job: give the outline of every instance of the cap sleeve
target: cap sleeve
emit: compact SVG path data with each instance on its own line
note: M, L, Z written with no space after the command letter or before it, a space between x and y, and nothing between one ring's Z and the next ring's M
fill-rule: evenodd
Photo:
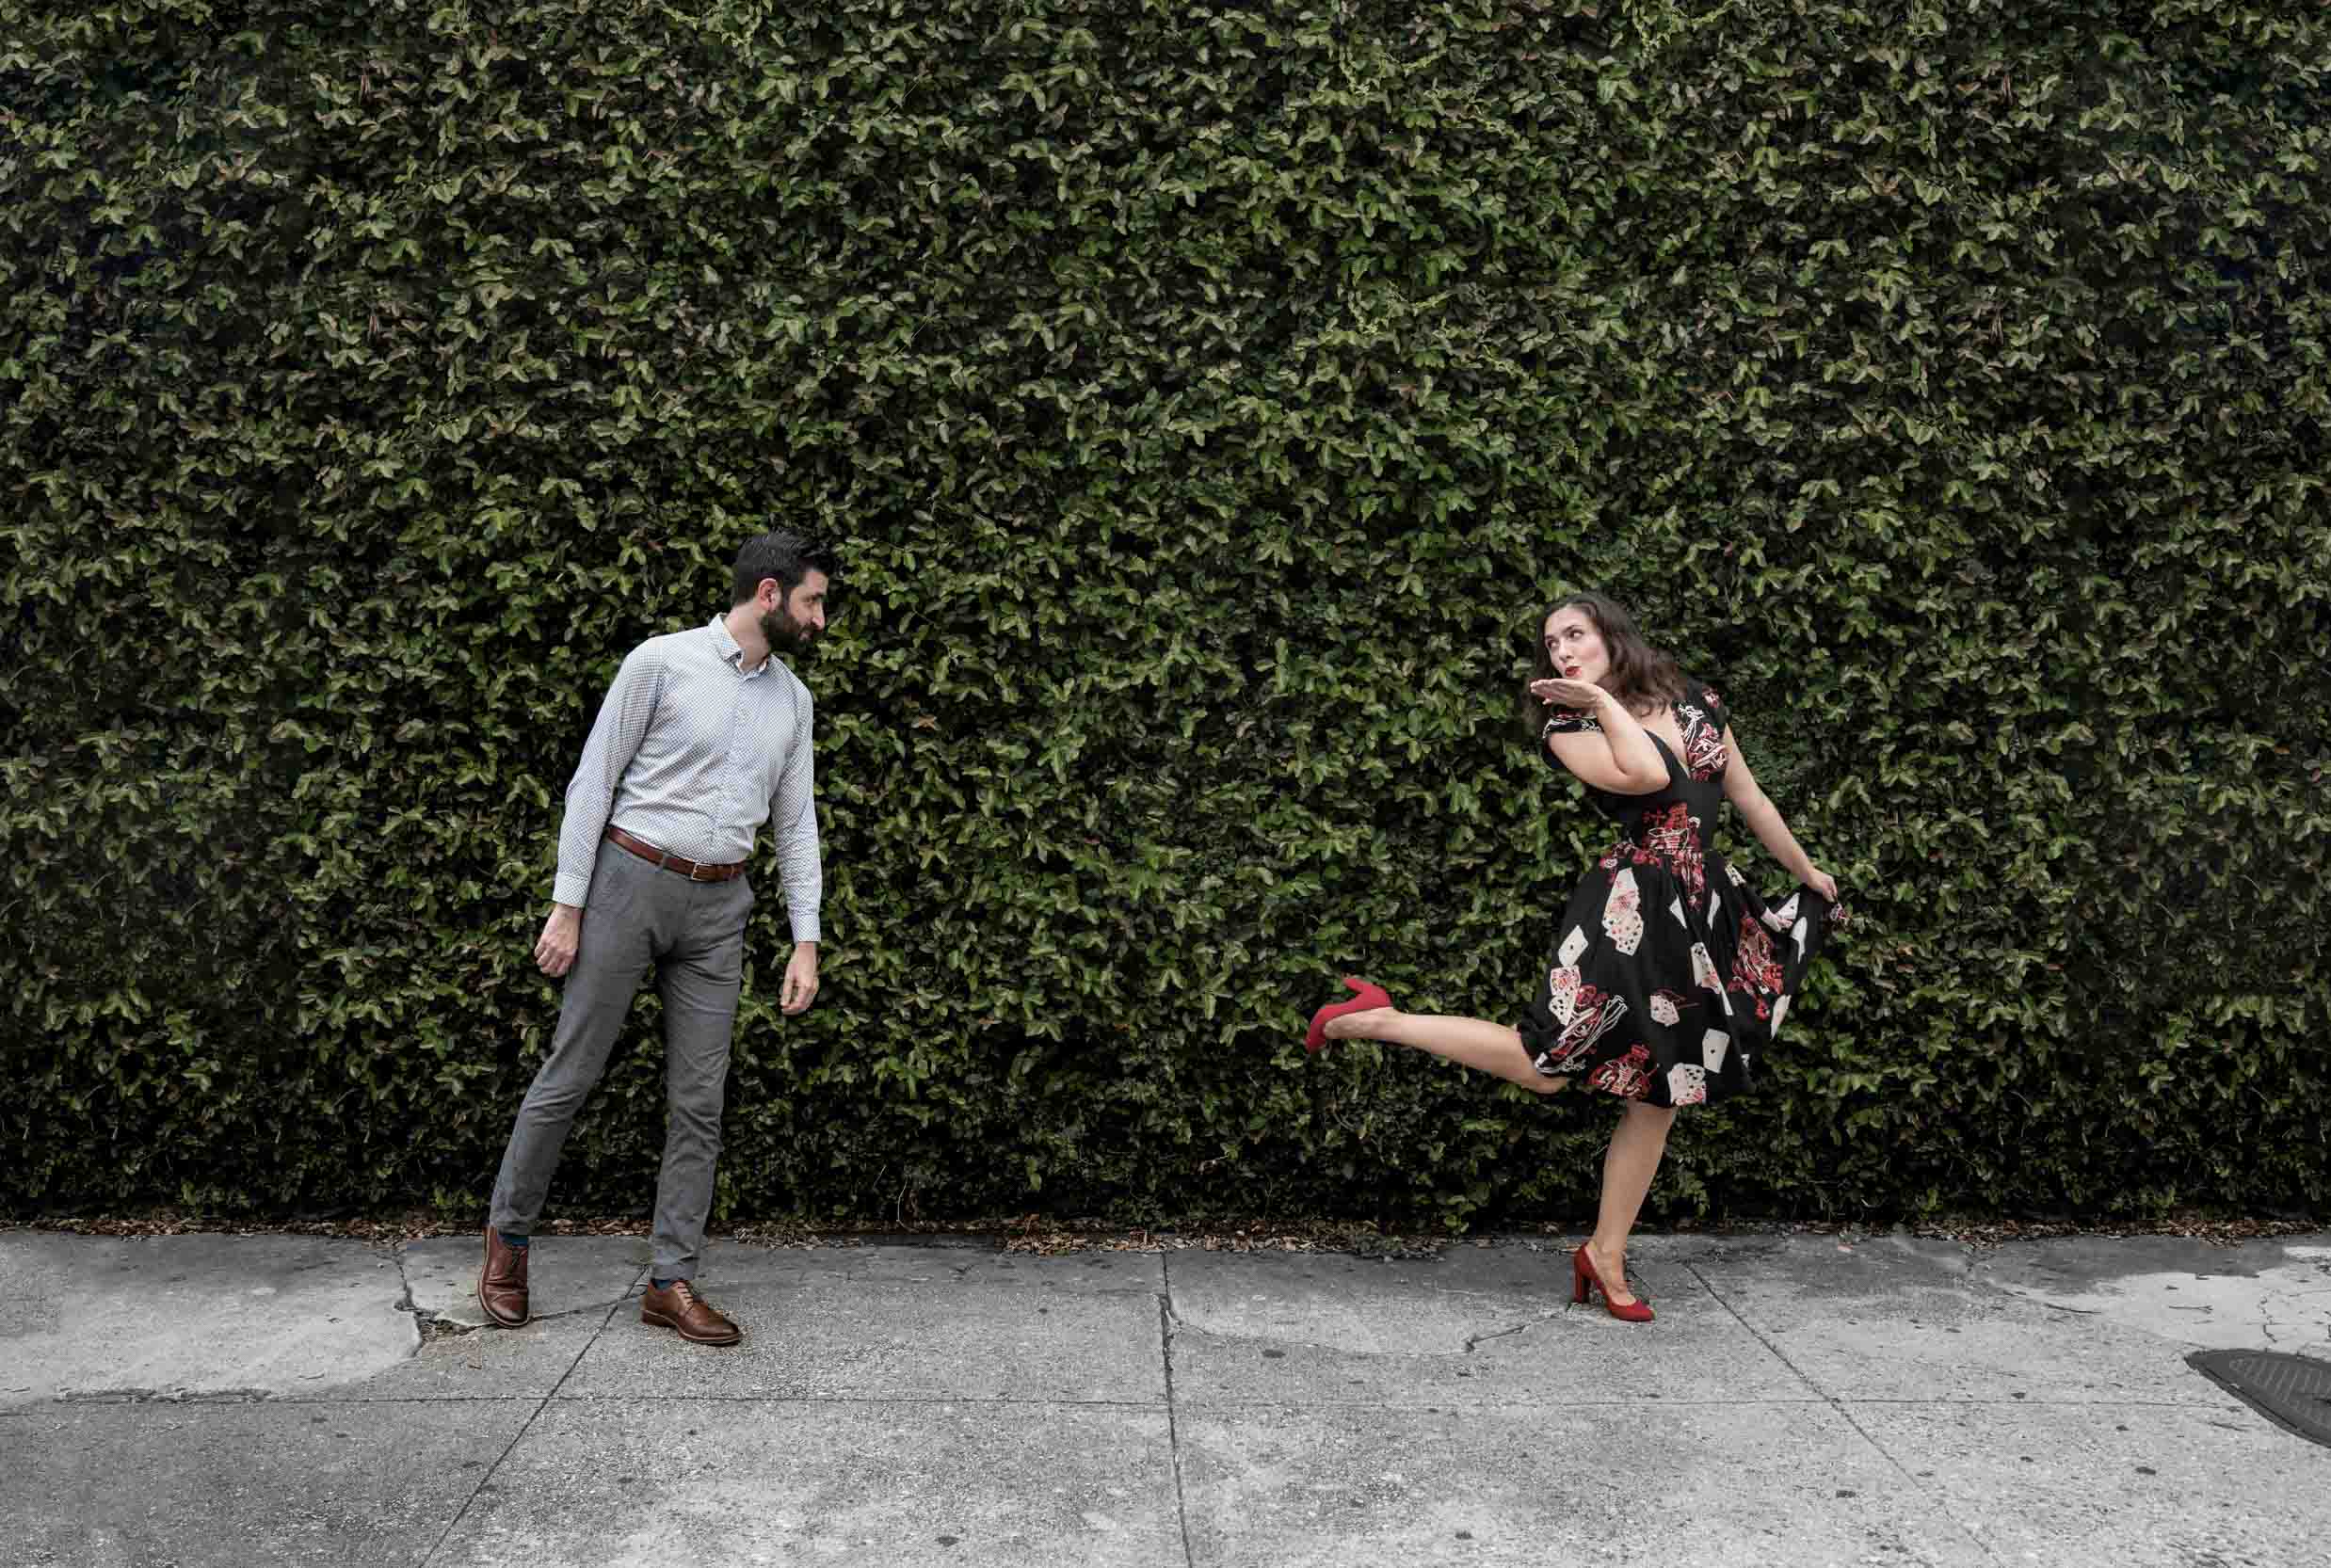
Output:
M1600 722L1591 712L1573 710L1557 710L1541 726L1537 749L1538 759L1556 773L1566 777L1571 776L1567 768L1552 753L1547 742L1555 734L1602 731Z

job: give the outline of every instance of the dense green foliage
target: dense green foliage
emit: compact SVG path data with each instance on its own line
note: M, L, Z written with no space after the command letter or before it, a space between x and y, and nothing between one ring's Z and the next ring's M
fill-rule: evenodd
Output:
M811 522L842 542L844 613L803 673L818 696L828 939L818 1009L779 1017L786 926L767 865L730 1095L724 1214L1321 1213L1460 1223L1586 1212L1611 1106L1531 1096L1389 1047L1303 1057L1301 1021L1357 966L1414 1008L1515 1017L1533 993L1559 904L1608 832L1520 741L1514 706L1537 614L1559 588L1604 587L1732 702L1756 772L1856 907L1751 1097L1680 1124L1655 1214L2323 1204L2331 1190L2324 1121L2331 376L2331 24L2311 6L2086 0L1352 3L398 1L0 0L0 952L6 952L0 1211L169 1200L238 1211L481 1202L556 1001L531 964L567 774L624 649L721 609L736 543L771 521ZM643 1207L662 1134L660 1019L646 998L553 1192L567 1212Z

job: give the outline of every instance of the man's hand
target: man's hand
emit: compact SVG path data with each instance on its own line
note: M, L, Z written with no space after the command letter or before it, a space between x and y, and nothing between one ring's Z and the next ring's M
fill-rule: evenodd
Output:
M542 973L554 978L563 976L571 967L578 952L582 913L580 906L555 904L535 947L534 957Z
M810 1007L817 991L817 944L813 942L797 942L787 966L781 990L781 1012L788 1016L800 1014Z

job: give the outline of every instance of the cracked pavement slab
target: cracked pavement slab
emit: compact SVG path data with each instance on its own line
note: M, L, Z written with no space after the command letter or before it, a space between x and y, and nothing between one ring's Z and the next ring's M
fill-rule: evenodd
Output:
M2216 1402L2216 1393L2184 1365L2185 1348L2109 1319L2052 1312L2047 1304L1996 1287L1964 1258L1886 1236L1850 1243L1816 1236L1778 1239L1760 1249L1709 1256L1693 1269L1772 1352L1825 1397L1851 1400Z
M1821 1405L1741 1403L1648 1407L1550 1405L1513 1409L1309 1410L1278 1412L1196 1405L1182 1413L1194 1564L1344 1565L1365 1563L1499 1565L1508 1568L1623 1560L1680 1568L1740 1568L1747 1564L1876 1562L1906 1568L1984 1568L1982 1550L1836 1412Z
M9 1561L36 1568L361 1568L411 1563L453 1521L536 1407L532 1403L412 1403L383 1407L302 1400L250 1404L95 1405L40 1408L8 1422L9 1458L0 1483L0 1515L8 1521Z
M1630 1261L1631 1277L1662 1314L1651 1333L1610 1318L1600 1305L1572 1306L1567 1253L1518 1246L1455 1249L1429 1259L1382 1261L1328 1254L1179 1254L1172 1259L1177 1392L1197 1401L1372 1405L1388 1408L1692 1400L1708 1397L1714 1383L1725 1400L1801 1400L1816 1397L1711 1297L1668 1248L1650 1248ZM1708 1378L1710 1364L1727 1368L1721 1380Z
M494 1568L660 1568L664 1564L819 1561L876 1568L1012 1564L1034 1568L1179 1568L1184 1560L1170 1475L1167 1419L1162 1408L944 1401L757 1401L561 1398L547 1411L433 1558L434 1563Z
M415 1319L400 1306L405 1288L395 1261L387 1250L361 1241L276 1235L185 1235L122 1239L11 1231L0 1234L0 1408L61 1399L260 1399L315 1394L374 1374L411 1356L420 1340Z
M2101 1568L2307 1568L2323 1562L2331 1530L2331 1452L2282 1432L2228 1399L2226 1411L2163 1406L1946 1404L1859 1405L1854 1415L1874 1442L1903 1460L1920 1484L1934 1491L1949 1513L2001 1563L2095 1564Z
M2003 1250L1979 1266L1979 1277L2003 1290L2064 1312L2091 1316L2189 1348L2280 1350L2331 1360L2331 1235L2215 1245L2177 1238L2068 1238Z
M414 1355L362 1381L342 1385L333 1397L352 1401L392 1402L442 1400L526 1400L538 1402L551 1396L609 1323L609 1307L538 1320L517 1330L487 1329L427 1336Z
M986 1251L891 1246L771 1250L717 1242L708 1247L698 1283L706 1298L746 1328L743 1344L712 1352L635 1323L636 1312L621 1312L562 1391L576 1398L625 1394L666 1396L1007 1399L1077 1402L1160 1401L1165 1397L1156 1320L1163 1269L1156 1254L1112 1253L1034 1257Z
M649 1241L638 1237L542 1237L530 1248L528 1289L535 1322L574 1315L597 1317L635 1291L644 1281L652 1253ZM407 1243L401 1254L415 1313L442 1329L478 1330L489 1326L474 1288L482 1261L481 1238L435 1239Z

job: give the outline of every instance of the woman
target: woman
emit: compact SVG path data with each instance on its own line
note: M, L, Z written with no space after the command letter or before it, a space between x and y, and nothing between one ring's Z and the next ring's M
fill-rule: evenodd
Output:
M1830 923L1841 920L1834 880L1810 863L1740 754L1726 704L1643 640L1627 611L1601 595L1581 594L1561 601L1543 620L1529 709L1541 757L1585 783L1590 800L1619 824L1621 839L1577 885L1556 931L1554 954L1531 1012L1518 1028L1474 1018L1399 1013L1379 986L1346 977L1356 998L1315 1014L1306 1046L1315 1051L1328 1039L1367 1038L1411 1046L1548 1094L1579 1082L1627 1102L1605 1160L1599 1221L1592 1238L1574 1254L1573 1302L1584 1304L1598 1288L1612 1316L1648 1322L1654 1313L1626 1288L1624 1250L1679 1106L1712 1102L1750 1085L1755 1058L1772 1039ZM1723 798L1801 887L1772 908L1708 845Z

